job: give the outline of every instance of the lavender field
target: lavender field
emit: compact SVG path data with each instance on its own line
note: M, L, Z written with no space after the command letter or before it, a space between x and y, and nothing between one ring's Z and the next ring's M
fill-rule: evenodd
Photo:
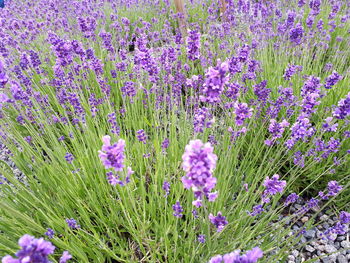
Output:
M93 262L102 263L136 262L251 263L297 263L302 262L343 263L350 262L350 179L350 0L184 0L183 12L179 12L178 0L7 0L0 12L0 255L3 263Z

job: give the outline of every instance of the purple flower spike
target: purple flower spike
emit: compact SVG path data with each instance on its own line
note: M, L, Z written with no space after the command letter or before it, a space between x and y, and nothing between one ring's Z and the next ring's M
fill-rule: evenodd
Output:
M48 228L46 233L45 231L45 235L49 238L52 239L53 238L55 233L53 229L49 228Z
M282 193L286 185L286 181L282 180L279 180L279 176L278 174L274 174L271 179L268 177L267 176L263 184L263 185L266 188L263 194L265 196L270 195L274 195L278 193Z
M200 41L201 35L198 31L194 30L188 32L187 45L187 50L188 58L193 61L199 59L200 57Z
M215 196L212 195L208 196L211 190L215 187L216 183L216 179L212 174L216 166L217 156L213 152L213 148L210 143L204 143L200 140L193 140L185 147L185 152L182 157L183 162L182 164L183 170L187 173L182 179L183 184L186 189L192 188L194 192L197 199L201 199L203 195L207 196L212 201Z
M147 141L147 136L144 130L142 129L140 130L138 130L137 133L137 137L139 141L144 143L145 145Z
M172 214L176 217L180 218L184 215L182 214L183 210L182 206L181 206L179 201L178 201L172 206L174 213Z
M120 138L117 144L111 145L110 140L110 136L104 136L103 139L103 144L102 149L103 150L99 151L99 156L102 162L106 169L112 168L116 171L122 171L124 167L124 160L125 156L124 155L125 141L121 139Z
M258 259L262 258L263 256L263 251L258 247L256 247L251 250L247 251L246 254L240 255L241 250L236 250L230 253L223 255L217 255L210 259L208 263L254 263L258 261Z
M37 239L27 234L20 238L18 243L21 248L16 254L17 259L10 256L6 256L2 259L2 263L22 263L27 262L48 263L50 262L48 258L49 255L53 254L55 249L55 245L54 247L51 242L43 240L43 238Z
M65 263L73 257L69 254L69 253L68 251L64 251L59 261L59 263Z
M66 222L69 227L69 228L74 229L79 229L80 227L80 225L78 225L75 219L71 218L72 219L66 219Z
M221 232L223 229L228 223L225 216L224 215L223 217L221 212L218 212L217 216L214 216L211 212L209 215L209 219L213 225L217 228L217 232Z

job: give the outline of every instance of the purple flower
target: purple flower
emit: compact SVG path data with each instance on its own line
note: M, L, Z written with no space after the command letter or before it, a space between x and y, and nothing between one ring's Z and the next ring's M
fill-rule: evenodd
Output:
M201 140L193 140L185 147L185 152L182 157L183 162L182 163L183 170L186 172L186 175L182 177L182 181L185 188L188 189L192 188L197 198L201 198L203 194L206 195L215 187L216 183L216 179L212 173L216 166L217 156L213 152L213 147L208 143L203 144Z
M55 233L53 229L49 228L48 228L46 233L45 231L45 234L48 238L52 239Z
M166 154L166 150L169 146L170 142L168 138L165 138L162 143L161 145L163 154Z
M119 139L117 144L111 145L110 140L110 136L104 136L102 140L103 140L103 144L102 149L103 150L99 151L99 156L102 162L106 169L112 168L116 171L122 171L124 167L124 158L125 158L124 154L125 142L123 139Z
M65 263L73 257L69 254L69 253L68 251L64 251L61 257L60 258L59 263Z
M182 214L183 210L182 206L181 206L179 201L178 201L172 206L174 213L172 214L176 217L180 218L184 215Z
M197 133L202 133L204 130L204 128L210 128L212 124L214 121L212 118L212 114L211 114L209 109L205 107L201 108L198 108L195 110L193 123L194 127L194 131Z
M193 61L199 59L200 55L200 41L201 35L198 31L194 30L188 32L187 43L187 54L189 59Z
M326 78L326 82L324 86L326 89L330 89L338 82L342 79L342 76L340 75L335 71L333 71L333 73L329 76Z
M263 206L259 204L260 205L257 205L253 206L252 211L253 212L247 211L247 213L251 216L256 216L260 214L264 211Z
M299 197L296 193L292 193L288 196L287 197L284 203L285 207L286 206L290 204L295 203L299 198Z
M334 117L338 119L344 119L348 116L350 115L350 92L346 95L348 96L344 99L341 99L338 103L338 107L335 108L332 114L333 116Z
M48 258L49 255L53 254L55 249L55 245L54 247L51 242L43 240L43 238L37 239L27 234L19 239L18 243L21 248L16 254L17 259L10 256L5 256L2 260L3 263L22 263L26 262L31 263L31 262L40 263L48 263L50 262Z
M285 128L289 126L291 124L285 120L284 120L280 123L279 123L274 119L270 119L270 124L268 129L273 138L270 139L265 141L265 144L269 146L273 144L276 140L276 139L281 138L285 130Z
M223 255L217 255L210 259L208 263L254 263L258 261L258 259L262 258L263 256L263 251L258 247L256 247L251 250L247 251L244 255L240 255L241 250L236 250L230 253Z
M210 67L207 71L205 75L206 78L201 90L202 95L200 97L201 101L211 103L217 103L221 101L220 95L221 96L224 90L224 86L228 83L228 79L230 79L225 75L228 73L229 67L228 62L222 62L218 59L218 66L214 67Z
M282 180L279 180L279 176L278 174L274 174L271 179L268 177L267 176L263 184L264 185L266 189L264 191L263 196L274 195L278 193L282 193L286 185L286 181Z
M343 211L341 211L339 217L340 222L343 224L349 224L350 222L350 213Z
M342 186L339 185L337 181L330 181L328 184L328 195L331 196L335 196L342 190Z
M267 88L266 89L267 83L267 81L265 80L256 85L254 85L254 94L258 97L258 101L266 102L268 98L270 93L271 93L271 89Z
M294 65L288 65L288 69L287 67L283 76L284 79L286 80L290 80L293 75L299 71L303 70L302 69L302 66Z
M197 238L198 242L199 242L203 244L204 244L206 240L205 239L205 235L201 234L199 235L198 236L198 240Z
M311 13L315 16L319 14L320 12L321 1L319 0L311 0L309 3L310 8L312 9Z
M144 130L142 129L141 129L137 131L137 137L139 141L144 143L145 145L147 141L147 135L146 135Z
M235 103L234 105L236 118L235 119L236 125L240 126L243 125L244 121L252 117L252 113L253 109L248 107L249 106L245 103Z
M135 83L131 81L127 81L121 89L122 92L124 97L127 96L131 98L135 96L136 96L137 91L135 85Z
M291 28L289 33L290 41L296 44L297 45L301 44L301 42L304 32L304 30L301 24L302 23L297 23L294 28Z
M74 159L74 156L70 153L67 152L65 156L66 161L71 164Z
M165 192L164 198L165 197L167 197L169 195L170 191L170 183L166 181L164 181L162 188Z
M214 216L211 212L209 215L209 219L213 225L217 228L217 232L221 232L223 229L228 223L225 216L222 216L222 213L218 211L217 216Z
M69 228L74 229L79 229L80 227L80 225L78 225L75 219L71 218L72 219L66 219L66 222Z

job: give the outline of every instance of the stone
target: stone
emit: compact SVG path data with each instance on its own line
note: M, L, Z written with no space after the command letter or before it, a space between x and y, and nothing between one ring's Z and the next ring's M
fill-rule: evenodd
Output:
M332 245L329 244L325 245L325 252L328 253L332 253L337 251L337 249Z
M337 262L340 263L348 263L348 261L344 255L339 255L337 258Z
M311 253L315 251L315 248L309 245L306 245L305 248L306 251L311 252Z
M345 240L340 243L341 245L341 247L346 248L350 248L350 242Z
M301 222L304 223L305 223L310 219L306 216L305 216L301 218Z
M308 230L307 230L304 235L304 237L309 238L307 239L311 239L315 237L316 233L316 231L312 229Z

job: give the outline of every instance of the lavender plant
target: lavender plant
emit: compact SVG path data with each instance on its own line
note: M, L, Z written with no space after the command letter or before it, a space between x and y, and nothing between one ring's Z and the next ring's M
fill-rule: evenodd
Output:
M350 6L347 1L315 0L283 1L227 0L223 10L221 1L186 0L187 34L177 26L179 17L170 1L130 0L74 1L63 0L15 1L9 0L0 12L0 139L6 150L0 164L0 254L3 262L193 262L283 262L290 251L298 245L303 233L294 231L291 223L316 209L315 213L331 207L338 218L335 224L324 231L324 238L332 238L334 233L346 233L349 223L350 94L349 65ZM290 206L302 197L308 201L293 213ZM318 223L311 220L304 226L307 230Z

